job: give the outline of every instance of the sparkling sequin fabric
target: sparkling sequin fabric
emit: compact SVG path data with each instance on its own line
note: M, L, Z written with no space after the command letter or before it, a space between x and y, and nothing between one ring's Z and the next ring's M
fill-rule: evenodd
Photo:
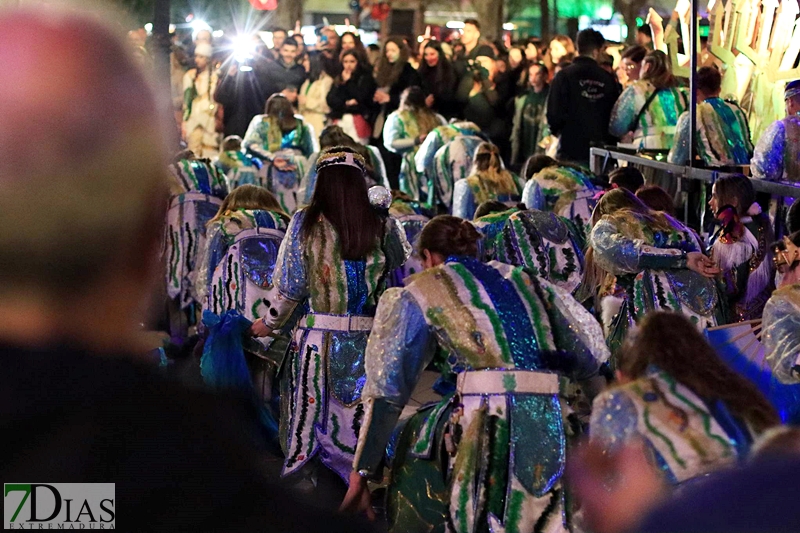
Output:
M457 137L464 135L475 135L480 133L480 128L472 122L458 122L457 123L440 126L431 131L420 146L414 159L416 168L418 172L429 177L428 173L433 169L435 155L439 149Z
M517 176L505 170L496 172L494 176L489 176L487 172L479 172L455 183L453 191L453 200L452 215L471 221L477 208L481 203L489 201L498 201L506 203L510 207L521 199L522 186Z
M620 138L629 132L633 132L633 142L639 149L668 149L672 147L678 118L688 107L688 99L684 89L675 87L658 90L657 94L640 116L640 112L645 106L649 98L657 90L648 80L637 80L623 91L613 108L609 128L611 135ZM639 121L634 123L638 114Z
M410 196L415 200L425 200L427 196L427 184L424 178L424 172L418 172L415 162L415 156L419 150L418 137L425 132L421 130L415 115L408 111L395 111L388 116L384 125L383 134L383 141L386 148L403 156L399 178L400 190ZM445 125L446 121L442 116L436 115L439 125Z
M405 289L389 289L381 300L367 349L367 383L362 396L370 401L405 405L424 368L432 359L437 346L448 353L447 364L455 372L502 368L546 372L556 368L573 377L593 376L608 354L599 325L568 293L546 282L530 278L522 269L495 262L484 264L474 259L452 257L445 264L412 277ZM563 517L560 483L566 445L558 398L550 394L520 394L511 389L509 393L492 395L471 392L455 397L452 415L439 417L432 413L448 413L449 399L433 410L409 443L414 458L436 460L435 448L429 445L445 423L451 424L456 455L450 463L449 515L458 531L490 527L529 531L537 522L558 521ZM388 439L387 421L372 420L368 410L360 439L357 469L375 469L366 459L381 456L370 448L383 447ZM394 494L395 486L389 485L390 500L415 508L414 494ZM493 478L491 490L475 484L480 471ZM403 469L406 463L398 456L394 467ZM380 431L387 433L384 439L375 438Z
M600 190L592 184L589 173L570 167L553 166L545 168L536 174L525 184L522 195L522 201L528 208L551 212L572 221L582 233L584 239L588 239L588 235L591 230L591 215L596 203L595 196Z
M656 226L629 210L622 210L610 215L604 215L593 228L590 241L597 265L610 274L617 276L617 283L623 290L624 300L617 314L622 314L616 319L606 322L609 342L616 348L618 342L611 343L612 339L622 339L630 326L650 311L661 310L680 312L686 315L701 330L706 327L716 325L717 292L713 281L687 269L684 254L688 252L699 251L700 247L693 233L677 221L666 215Z
M800 284L793 284L782 287L774 292L764 308L763 317L763 330L762 341L764 346L765 358L773 372L774 376L783 383L790 384L800 383L800 373L792 369L800 363Z
M682 483L721 468L734 465L746 452L753 437L744 425L735 421L724 407L711 411L702 400L687 387L677 382L667 373L651 367L646 376L602 393L594 400L590 425L591 440L610 453L622 445L636 439L644 441L653 453L653 461L663 472L667 481Z
M433 170L429 169L426 172L428 176L428 202L432 205L438 204L445 207L449 212L453 203L453 192L454 184L460 180L465 179L469 176L475 152L483 140L479 137L472 135L465 135L457 137L442 147L435 153Z
M292 219L279 252L275 271L271 306L276 312L270 314L266 321L274 329L283 324L298 305L307 306L309 318L299 324L289 356L290 362L285 377L287 384L283 407L286 424L284 447L286 454L283 473L287 475L299 469L318 454L323 463L347 481L364 410L360 403L361 390L365 383L364 356L369 330L350 331L324 330L314 328L313 314L348 316L372 316L389 272L404 263L410 250L402 230L393 218L386 219L384 241L362 260L344 260L341 255L338 235L332 225L321 216L308 238L304 240L301 231L306 211L300 210Z
M776 121L767 128L759 139L755 149L751 163L751 173L753 178L774 181L800 181L800 116L795 115Z
M738 105L716 98L709 98L697 106L696 114L698 137L696 142L697 154L708 166L732 166L749 164L753 151L747 119L744 113ZM688 160L690 155L689 140L690 116L683 112L678 121L674 144L668 156L668 162L683 166Z

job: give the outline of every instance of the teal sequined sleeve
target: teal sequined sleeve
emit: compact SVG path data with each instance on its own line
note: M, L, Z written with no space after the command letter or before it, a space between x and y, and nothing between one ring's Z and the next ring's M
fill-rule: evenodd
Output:
M436 343L419 306L410 294L403 288L388 289L379 302L372 331L367 346L365 361L367 380L362 395L366 405L365 415L355 456L354 470L374 473L379 465L392 432L424 369L431 361L435 352Z
M778 181L782 180L784 173L785 133L784 125L782 121L776 121L767 128L760 138L754 152L750 167L753 178L774 181Z

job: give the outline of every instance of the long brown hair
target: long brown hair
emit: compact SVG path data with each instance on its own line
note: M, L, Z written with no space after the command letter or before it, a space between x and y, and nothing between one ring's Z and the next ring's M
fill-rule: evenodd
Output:
M477 230L469 221L449 215L439 215L430 220L424 227L419 237L417 246L419 251L426 250L433 253L437 253L446 258L450 256L461 256L478 257L478 242L481 238L481 234Z
M425 95L421 88L417 86L412 86L405 89L401 95L399 108L398 111L406 111L412 113L417 122L420 134L426 134L441 125L435 113L428 108L425 102Z
M756 200L756 194L750 179L741 174L732 174L719 178L714 184L714 189L718 202L719 209L728 206L735 206L737 214L740 218L748 216L748 211L751 206ZM762 232L764 232L765 242L771 242L774 238L774 233L768 216L763 212L752 216L753 221L757 223Z
M279 214L284 221L288 221L289 217L283 210L275 196L269 191L266 188L250 184L246 184L235 188L226 196L217 213L207 224L211 224L215 222L237 210L264 210L273 212Z
M284 132L297 128L297 120L294 115L294 110L290 101L283 94L275 93L267 100L265 108L265 113L268 117L277 119L280 126Z
M619 355L618 368L628 379L636 379L645 375L649 366L653 365L664 371L708 403L720 401L735 415L759 433L770 427L781 423L776 411L752 383L734 371L723 361L689 319L679 313L663 312L652 312L639 321L639 330L624 343Z
M410 57L410 49L403 39L399 37L389 37L384 45L381 56L376 67L376 72L375 79L378 87L391 87L400 77ZM386 57L386 45L391 42L398 46L400 53L398 60L394 63L390 63Z
M318 172L316 185L311 202L305 211L305 217L302 224L301 235L304 241L312 237L314 228L322 215L333 226L338 236L342 258L346 260L362 260L379 245L384 233L384 219L370 204L366 182L360 170L352 166L336 165L323 168ZM328 150L332 152L343 152L358 153L353 148L340 146ZM325 157L324 151L319 157Z
M611 216L627 212L634 213L636 217L649 227L656 230L665 230L671 227L670 221L663 215L652 210L631 192L623 188L618 188L607 192L602 196L592 213L591 223L593 228L605 215ZM588 244L584 260L585 267L582 282L577 297L581 302L594 296L595 300L606 287L609 273L599 266L594 258L594 251L590 240Z
M669 88L674 87L678 85L677 80L672 73L671 63L669 57L663 52L656 50L648 53L643 60L642 69L646 64L648 67L647 72L640 76L640 79L649 81L656 89Z

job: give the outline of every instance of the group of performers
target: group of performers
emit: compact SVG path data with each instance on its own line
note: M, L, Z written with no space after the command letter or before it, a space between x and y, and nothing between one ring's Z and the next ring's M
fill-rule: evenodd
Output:
M519 177L505 168L497 150L472 123L442 124L441 118L420 113L412 91L386 131L387 143L403 155L402 191L389 192L380 154L359 144L334 125L323 131L321 149L309 129L276 94L267 105L267 114L255 118L240 146L213 163L186 155L173 165L173 199L166 250L170 295L187 308L193 303L218 317L233 310L243 316L256 343L245 346L250 376L262 407L278 418L284 476L312 486L338 487L344 508L373 514L369 481L387 481L386 516L391 531L572 531L574 505L562 480L573 443L586 432L609 453L635 437L645 443L653 464L670 484L681 484L745 458L758 434L781 422L774 408L749 381L727 367L702 334L709 327L763 318L765 357L780 382L800 384L800 231L774 244L770 220L757 202L750 179L735 174L716 181L709 204L720 227L708 244L648 196L620 185L607 191L588 170L543 156L532 156ZM439 370L441 401L401 416L424 370ZM203 358L215 356L209 341ZM647 136L667 135L667 131L648 131Z

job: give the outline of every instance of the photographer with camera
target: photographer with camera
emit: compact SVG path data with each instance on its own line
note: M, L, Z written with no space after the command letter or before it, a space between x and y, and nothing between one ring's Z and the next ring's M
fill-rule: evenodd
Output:
M479 57L466 63L466 75L460 84L456 96L456 101L463 106L462 117L467 121L475 123L491 142L499 147L504 155L510 151L510 121L506 119L507 110L505 105L497 91L494 81L496 70L494 60L486 56Z
M242 41L242 48L250 48L246 51L235 51L235 55L225 62L220 70L220 81L213 98L224 107L223 124L224 136L236 135L243 137L253 117L263 112L267 99L271 94L270 89L272 85L268 69L271 54L258 35L252 35L248 41Z

